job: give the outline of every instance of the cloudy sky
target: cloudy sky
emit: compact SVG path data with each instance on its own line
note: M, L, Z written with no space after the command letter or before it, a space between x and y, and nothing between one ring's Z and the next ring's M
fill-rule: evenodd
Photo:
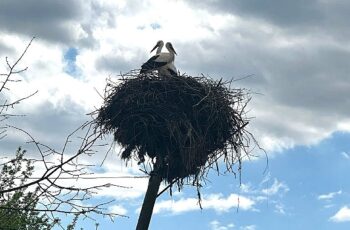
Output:
M171 197L167 194L162 195L156 205L150 229L204 229L213 230L304 229L350 229L350 183L346 176L350 171L350 83L349 79L350 65L349 20L350 2L345 0L326 0L292 1L270 0L266 1L252 0L225 1L215 0L141 0L94 0L51 1L43 0L0 0L0 73L6 72L6 55L13 61L21 53L32 37L36 38L20 65L29 69L18 77L23 81L17 84L4 97L15 99L37 90L38 94L16 107L13 112L27 116L6 121L27 130L40 141L51 146L61 146L66 136L89 117L85 115L101 105L101 99L97 92L102 92L106 78L137 68L150 57L150 50L158 40L171 41L177 53L175 64L180 71L195 76L202 74L219 79L245 78L236 82L234 87L245 87L255 93L249 107L249 116L253 118L249 128L269 156L269 164L266 172L266 157L244 162L242 174L242 184L231 175L210 175L210 182L203 187L203 211L198 208L195 189L188 187ZM148 181L142 179L126 180L118 179L112 182L133 187L127 191L115 188L101 191L95 199L117 199L109 209L130 218L116 218L112 223L108 219L98 218L101 229L133 229ZM137 165L127 169L114 151L107 159L102 168L96 169L99 175L130 175L138 172ZM20 145L25 146L26 137L10 130L7 138L1 141L1 152L8 155ZM86 220L82 225L92 230L93 222ZM104 152L89 161L102 161Z

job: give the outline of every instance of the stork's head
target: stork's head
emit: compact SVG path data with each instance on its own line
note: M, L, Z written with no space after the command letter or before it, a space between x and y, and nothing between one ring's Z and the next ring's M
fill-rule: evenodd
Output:
M170 42L167 42L166 44L166 48L170 51L169 52L173 53L177 55L177 54L172 45Z
M149 52L153 52L156 48L161 47L165 46L164 45L164 42L161 40L159 40L152 50Z

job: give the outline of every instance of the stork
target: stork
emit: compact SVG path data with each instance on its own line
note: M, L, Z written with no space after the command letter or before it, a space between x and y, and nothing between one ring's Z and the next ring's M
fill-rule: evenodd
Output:
M171 62L166 65L162 67L158 70L159 75L164 76L176 76L178 75L177 70L173 62Z
M157 54L161 53L161 51L164 45L164 42L161 40L159 40L151 51L150 50L151 54L157 47L156 55Z
M158 41L156 45L152 50L151 53L154 49L158 48L157 50L157 54L153 56L145 63L141 66L141 70L140 73L146 73L154 70L158 70L159 74L169 76L173 75L177 75L177 72L173 62L174 62L176 52L173 47L171 43L169 42L166 43L166 47L169 52L170 53L161 52L162 47L164 43L162 41Z

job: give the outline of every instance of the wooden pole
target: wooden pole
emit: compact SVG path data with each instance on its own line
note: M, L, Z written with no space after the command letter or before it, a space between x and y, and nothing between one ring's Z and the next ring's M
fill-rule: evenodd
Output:
M162 178L155 173L152 173L150 178L149 181L148 186L143 203L139 217L137 225L136 230L148 230L152 215L154 206L155 203Z

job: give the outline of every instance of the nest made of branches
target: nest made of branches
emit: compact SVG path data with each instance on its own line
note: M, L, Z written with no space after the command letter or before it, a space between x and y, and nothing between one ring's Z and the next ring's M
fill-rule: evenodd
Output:
M120 76L119 83L110 81L107 85L105 93L104 105L98 110L98 115L96 119L97 125L103 133L113 133L115 141L123 147L121 158L127 160L135 158L142 164L148 156L153 166L153 172L161 176L164 181L171 182L178 180L183 181L184 178L194 178L193 182L197 180L223 156L229 171L236 162L241 162L242 154L249 146L249 133L244 129L249 121L245 116L245 107L250 98L247 90L231 88L232 81L226 82L205 77L193 77L186 75L171 77L162 77L155 73L139 74L136 70Z

